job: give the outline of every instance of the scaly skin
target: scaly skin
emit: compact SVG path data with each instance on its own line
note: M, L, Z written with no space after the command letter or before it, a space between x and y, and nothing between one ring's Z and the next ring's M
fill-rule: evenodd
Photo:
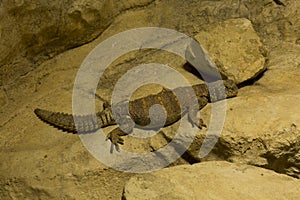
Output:
M43 121L61 130L73 133L86 133L93 132L101 128L117 124L116 120L120 126L116 128L108 134L107 138L111 140L114 145L123 144L123 140L119 137L131 132L135 125L135 124L149 129L160 127L155 123L150 123L149 111L152 106L158 104L165 108L163 113L156 113L154 120L161 121L160 116L166 115L166 119L164 126L170 125L181 119L182 114L188 113L188 117L192 124L201 128L203 125L196 116L198 111L202 109L209 101L213 102L222 99L236 96L238 89L232 80L226 80L213 83L217 85L210 94L206 84L198 84L191 87L180 87L173 90L165 89L165 88L157 94L148 96L131 101L126 106L124 102L117 103L114 107L119 112L115 119L111 107L107 107L102 111L96 113L96 118L92 115L76 116L59 112L54 112L36 108L34 112ZM219 85L224 83L226 95L225 97L220 97ZM192 94L195 94L198 102L192 102ZM124 108L129 108L130 119L128 116L127 112ZM74 117L77 124L74 123ZM161 112L162 110L157 111Z
M93 132L103 127L106 127L111 125L115 125L116 123L112 116L111 109L107 109L101 112L96 113L96 118L93 117L93 115L75 116L69 114L58 112L54 112L36 108L33 112L43 121L61 130L72 133L84 133ZM74 119L75 118L76 118L77 126L75 126Z

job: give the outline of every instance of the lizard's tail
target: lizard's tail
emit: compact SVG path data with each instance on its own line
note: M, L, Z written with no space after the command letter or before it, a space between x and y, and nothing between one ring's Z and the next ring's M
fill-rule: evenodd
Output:
M74 115L58 112L54 112L36 108L34 112L41 120L59 129L67 132L76 133L84 133L93 132L102 127L108 126L109 125L114 124L114 121L111 116L110 112L103 112L105 111L95 114L98 116L93 115L73 116ZM76 124L75 126L74 120L75 118ZM103 120L105 119L106 121Z

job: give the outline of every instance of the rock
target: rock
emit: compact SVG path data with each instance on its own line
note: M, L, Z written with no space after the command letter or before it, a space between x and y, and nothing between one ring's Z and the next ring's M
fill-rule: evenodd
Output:
M292 43L296 44L299 39L299 29L300 25L299 18L299 11L300 5L296 1L277 1L283 4L277 3L275 9L271 9L271 7L267 7L263 9L261 14L266 18L264 20L260 17L256 20L261 22L256 24L261 28L262 32L266 35L266 39L271 47L275 47L283 41ZM278 21L275 19L283 19ZM265 22L265 24L262 23Z
M282 70L292 69L294 70L300 67L300 59L298 55L299 55L300 51L300 45L295 44L287 42L282 42L279 46L275 48L270 52L269 59L268 68L271 70ZM292 82L287 79L283 81L285 82L283 83L289 82L287 83L291 83ZM282 79L277 79L273 81L281 80ZM288 53L285 49L289 49ZM280 78L284 78L282 75ZM275 84L278 85L280 84Z
M298 145L300 141L299 135L300 117L298 113L300 98L300 78L300 69L297 67L299 62L295 57L296 52L300 53L298 46L291 44L289 45L290 52L286 52L282 57L283 52L279 50L272 52L269 62L268 70L264 74L254 85L241 88L239 91L238 97L227 100L226 120L220 138L211 155L217 155L218 159L223 159L234 162L250 164L263 167L300 178L299 168L299 150ZM205 136L206 132L200 132L195 142L190 148L191 154L199 158L199 149ZM210 117L209 106L202 110L202 117L209 126Z
M123 198L127 200L136 199L217 199L231 199L292 199L298 199L300 192L300 182L296 179L294 179L285 175L280 175L271 171L247 165L235 164L224 162L203 162L205 163L196 164L189 166L184 165L161 170L156 172L145 174L137 175L131 178L126 184L124 188Z
M44 61L64 51L87 43L98 37L106 28L110 26L116 17L125 10L133 9L140 6L145 6L151 3L153 0L127 1L124 3L117 1L109 1L105 0L99 1L84 0L68 1L54 1L48 2L32 1L5 1L0 3L0 22L1 28L0 33L1 37L0 46L0 66L7 65L17 65L14 63L19 63L24 62L23 69L25 64L31 66L35 64L39 64ZM6 70L6 74L16 78L23 74L21 73L14 74L17 70L13 71L9 66L4 66ZM14 27L13 31L10 27Z
M5 199L121 199L124 184L133 175L109 169L92 156L81 143L77 135L66 134L47 125L38 120L32 111L37 107L57 111L72 112L72 90L77 71L85 57L96 46L109 37L128 29L147 26L165 27L177 30L192 37L206 27L231 18L246 18L250 20L261 40L270 51L268 69L254 85L249 85L240 89L238 98L228 100L226 124L220 139L210 157L201 160L222 159L258 165L297 177L299 166L298 149L299 121L297 112L299 99L299 49L299 4L297 0L282 1L286 6L279 5L273 0L256 1L246 0L239 3L235 1L163 1L133 0L124 2L118 1L87 1L81 0L71 1L0 1L0 24L1 28L0 55L0 137L0 196ZM137 65L152 62L168 65L182 73L191 84L202 82L197 75L184 60L168 53L142 49L135 52L130 52L111 65L105 76L101 78L97 92L105 99L109 99L118 78ZM179 124L165 128L149 140L140 142L125 137L125 145L121 147L136 152L148 152L162 147L171 140ZM198 133L191 149L172 165L198 162L198 151L205 134L204 129ZM155 90L146 89L136 95L144 95ZM209 118L202 112L205 123L209 124Z
M5 90L1 89L0 90L0 108L4 107L7 103L8 101L7 96Z
M299 146L300 142L300 132L296 125L292 124L290 128L283 129L275 134L266 134L264 139L267 151L259 156L266 158L267 163L264 167L275 170L275 171L289 175L298 178L300 178L300 148Z
M266 51L255 31L250 21L246 19L232 19L222 22L208 25L205 29L205 31L201 31L194 37L206 50L218 67L221 73L232 79L237 83L241 83L254 78L260 74L265 70L265 61Z
M192 41L188 46L186 50L185 55L187 62L193 66L199 73L204 80L208 82L215 82L213 81L218 80L222 79L222 76L226 76L216 65L213 61L209 54L196 40L192 40ZM228 77L224 77L224 79L226 78Z

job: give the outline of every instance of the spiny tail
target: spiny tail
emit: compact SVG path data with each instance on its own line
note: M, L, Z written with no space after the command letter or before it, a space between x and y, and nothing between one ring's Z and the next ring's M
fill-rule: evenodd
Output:
M99 128L114 124L115 124L110 111L111 110L107 111L100 112L96 114L96 118L94 115L72 116L74 115L58 112L54 112L36 108L34 112L41 120L61 130L72 133L86 133L93 132L99 129ZM74 120L75 118L76 124L75 126Z

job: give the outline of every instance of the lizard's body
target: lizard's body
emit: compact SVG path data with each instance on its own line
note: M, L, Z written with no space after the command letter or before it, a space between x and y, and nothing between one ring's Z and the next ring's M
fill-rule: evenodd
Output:
M123 110L121 112L117 112L118 114L117 118L115 118L112 111L112 107L108 106L102 111L96 113L96 117L93 117L93 115L75 116L76 120L76 125L75 125L73 116L70 114L55 112L39 109L35 109L35 114L42 120L61 130L74 133L84 133L93 132L100 128L117 124L116 120L120 126L112 131L107 137L116 145L119 143L123 144L123 140L119 137L131 132L135 124L144 127L150 124L153 126L146 128L158 128L161 124L150 123L149 109L154 105L158 104L163 107L166 115L164 126L170 125L180 120L183 114L188 113L189 119L194 126L195 123L200 129L202 125L196 117L198 111L204 107L211 99L220 100L217 96L220 92L218 91L223 81L217 81L216 84L215 91L210 94L206 84L199 84L192 86L193 90L189 87L180 87L173 90L165 89L165 88L157 94L148 96L131 101L127 104L124 106L124 102L117 103L114 108ZM237 95L237 87L232 80L225 80L224 82L226 97L233 97ZM129 115L123 111L126 105L129 105ZM193 93L196 97L198 102L192 102ZM156 115L159 119L160 114ZM179 95L180 101L178 97L175 95Z

